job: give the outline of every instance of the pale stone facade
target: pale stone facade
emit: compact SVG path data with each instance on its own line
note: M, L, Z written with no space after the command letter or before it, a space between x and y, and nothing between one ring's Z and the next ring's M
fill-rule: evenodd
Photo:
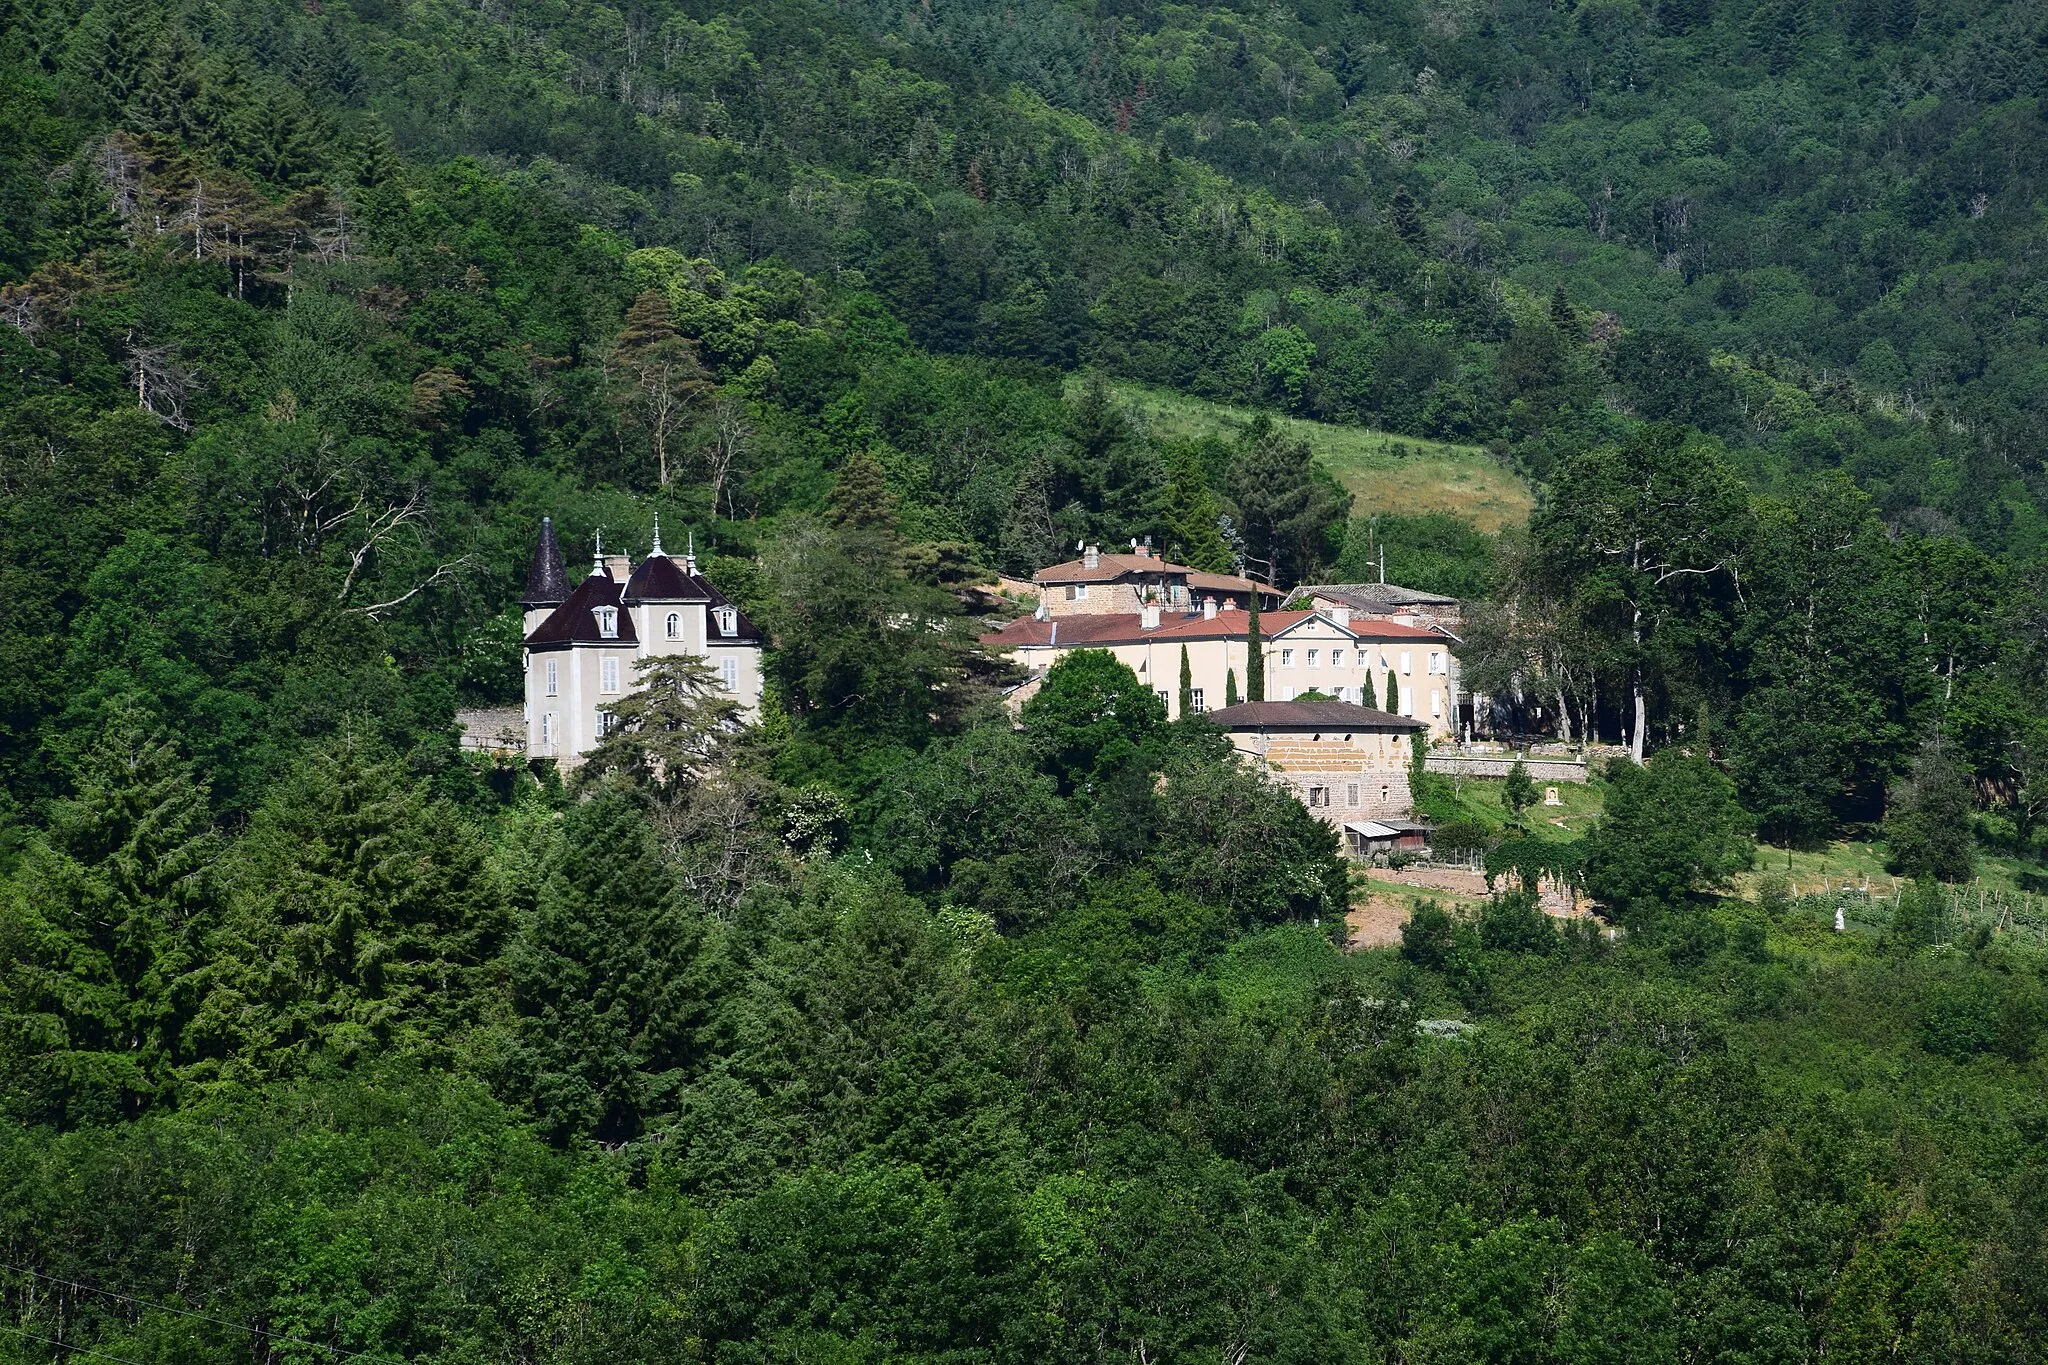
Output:
M527 756L574 764L602 739L611 706L639 688L639 666L648 659L685 654L703 658L749 721L758 715L763 679L763 637L750 621L698 573L694 555L668 556L661 550L658 529L652 554L636 566L626 555L597 556L588 576L571 590L550 521L545 521L525 597L524 706Z
M1250 703L1223 710L1215 717L1238 751L1287 786L1315 816L1339 827L1348 821L1406 817L1411 811L1409 735L1415 727L1365 708L1335 703Z
M1098 547L1088 547L1080 559L1049 566L1033 576L1042 612L1049 617L1134 614L1151 605L1179 615L1201 609L1208 602L1219 608L1249 609L1256 594L1262 606L1278 606L1281 593L1239 576L1208 573L1162 559L1148 545L1133 544L1129 553L1102 553Z
M1339 609L1328 612L1270 612L1261 617L1266 698L1286 702L1310 691L1357 705L1365 699L1368 683L1372 700L1384 708L1390 679L1399 686L1394 714L1421 722L1435 739L1455 735L1458 709L1454 638L1441 631L1383 621L1359 621ZM1195 710L1211 712L1226 704L1231 676L1241 700L1247 688L1248 613L1220 610L1211 615L1174 616L1148 609L1134 613L1014 621L982 641L1005 651L1035 678L1075 649L1105 649L1163 697L1170 715L1178 718L1181 653L1186 649Z

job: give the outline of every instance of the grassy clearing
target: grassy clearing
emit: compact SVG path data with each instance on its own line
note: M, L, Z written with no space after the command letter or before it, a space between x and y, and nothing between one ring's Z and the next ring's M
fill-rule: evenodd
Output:
M1596 780L1582 783L1536 781L1539 802L1523 813L1527 835L1552 842L1572 842L1584 837L1603 810L1606 783ZM1450 789L1459 815L1497 832L1505 830L1508 815L1500 796L1505 780L1496 778L1460 777L1446 774L1439 779ZM1550 785L1556 787L1561 805L1553 807L1542 804L1543 793Z
M1526 522L1534 501L1527 484L1477 447L1443 443L1367 429L1268 414L1293 437L1306 441L1318 460L1356 497L1354 514L1381 512L1409 515L1440 511L1458 515L1488 533ZM1109 384L1114 397L1152 432L1166 438L1216 435L1231 438L1249 427L1260 412L1119 379Z

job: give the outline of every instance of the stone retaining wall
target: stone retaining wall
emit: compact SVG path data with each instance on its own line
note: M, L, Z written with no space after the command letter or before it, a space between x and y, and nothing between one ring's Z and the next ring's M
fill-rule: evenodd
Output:
M1425 766L1428 772L1486 778L1505 778L1516 760L1514 755L1472 755L1431 753L1426 757ZM1533 782L1568 782L1583 783L1588 779L1585 762L1558 758L1531 757L1523 760L1527 773Z

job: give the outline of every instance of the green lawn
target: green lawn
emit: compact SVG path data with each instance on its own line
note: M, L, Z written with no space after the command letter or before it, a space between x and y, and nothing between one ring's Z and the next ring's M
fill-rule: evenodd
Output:
M1320 463L1355 496L1354 514L1381 512L1409 515L1438 511L1454 513L1488 533L1526 522L1534 500L1526 483L1478 448L1270 414L1290 435L1306 441ZM1153 433L1166 438L1212 435L1232 437L1246 429L1259 414L1258 410L1210 401L1129 381L1110 382L1111 393Z
M1571 842L1583 837L1603 810L1606 784L1597 780L1584 783L1561 782L1549 784L1537 781L1538 803L1523 814L1528 835L1553 842ZM1497 832L1506 829L1507 812L1500 799L1504 779L1436 775L1452 793L1459 814ZM1556 787L1562 805L1553 807L1541 804L1546 785Z

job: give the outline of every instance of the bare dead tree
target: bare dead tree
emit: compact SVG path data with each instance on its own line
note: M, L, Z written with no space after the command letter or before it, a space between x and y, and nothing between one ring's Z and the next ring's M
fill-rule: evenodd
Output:
M711 414L711 433L706 452L711 480L711 509L715 517L721 495L726 497L729 521L737 519L728 482L734 464L743 451L754 430L748 419L744 405L730 396L722 395L714 402Z
M139 407L158 421L179 430L189 430L192 424L184 414L184 402L192 385L191 372L179 361L178 348L175 344L137 346L129 333L130 350L126 368L137 395Z
M403 503L388 506L367 516L363 538L351 553L349 567L337 595L336 602L344 602L352 591L365 564L376 551L402 529L413 528L416 536L428 510L425 489L417 486Z
M465 554L454 560L440 564L427 576L399 595L376 603L349 609L377 621L385 614L440 583L456 578L477 563L475 557Z

